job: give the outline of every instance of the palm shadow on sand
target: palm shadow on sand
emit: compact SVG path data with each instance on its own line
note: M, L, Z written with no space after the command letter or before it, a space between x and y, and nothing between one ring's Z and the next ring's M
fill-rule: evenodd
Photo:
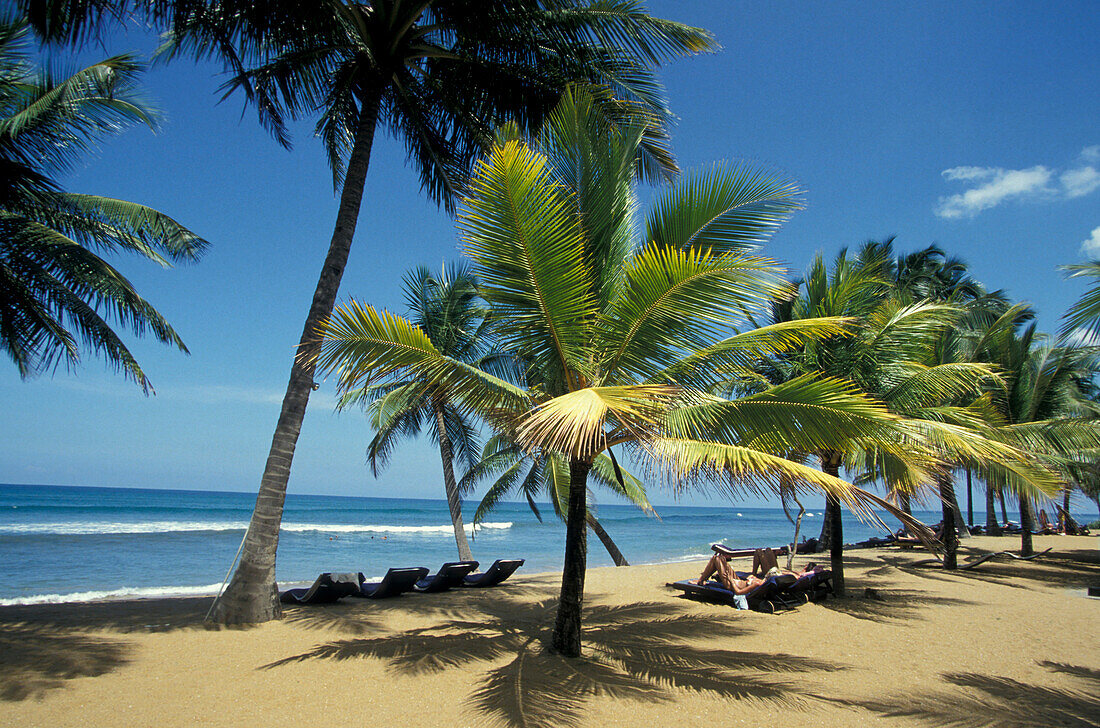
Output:
M1046 661L1037 663L1053 672L1069 676L1074 687L1062 688L1031 685L1010 678L972 673L950 673L942 675L945 681L961 689L951 690L931 690L895 698L870 701L831 700L835 703L860 708L888 717L903 718L908 722L938 727L967 728L1005 727L1020 728L1094 728L1100 715L1100 671L1084 667Z
M792 655L733 651L695 646L701 636L744 636L748 629L720 618L686 613L670 604L645 602L619 606L595 606L585 609L584 657L570 660L548 652L544 646L556 609L556 600L548 599L534 603L505 597L477 602L476 615L471 609L430 627L379 637L333 641L264 666L267 670L304 660L373 658L386 660L394 671L409 676L441 672L456 666L509 659L505 665L488 668L466 701L466 709L490 723L527 728L580 725L588 699L598 696L653 701L669 700L672 688L732 698L767 701L788 709L803 706L792 682L782 679L781 674L841 669L833 663Z
M16 701L42 697L47 691L61 687L68 680L81 677L93 677L105 674L128 662L129 647L127 643L79 633L60 633L49 627L25 624L7 624L0 627L0 654L4 655L0 663L0 701Z

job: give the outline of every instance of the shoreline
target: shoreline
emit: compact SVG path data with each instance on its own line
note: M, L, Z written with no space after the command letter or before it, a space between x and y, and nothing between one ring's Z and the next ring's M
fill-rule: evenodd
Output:
M10 607L109 603L166 599L213 599L224 585L220 583L202 586L178 585L139 587L121 587L116 589L90 590L60 594L55 593L47 594L0 598L0 610ZM637 567L657 567L696 562L710 555L693 554L685 556L631 564ZM959 553L962 560L967 552L982 550L972 548L976 544L980 544L982 539L1014 539L1018 544L1006 550L1019 550L1019 534L999 537L989 537L982 535L973 535L974 542L962 541ZM825 565L828 560L828 552L804 553L798 552L794 558L812 561ZM278 583L280 591L291 588L309 587L313 581L291 580ZM877 548L877 545L846 544L845 553ZM734 560L751 560L753 549L738 548ZM770 546L781 559L781 565L785 563L788 545ZM560 575L560 571L545 571L529 574L540 577L555 574ZM1058 538L1064 534L1052 534L1042 538ZM367 581L380 579L381 575L367 577ZM1095 536L1071 536L1067 538L1095 538ZM918 547L917 553L924 553L929 556L928 552ZM604 565L590 568L609 568Z
M704 562L590 569L587 573L584 660L578 664L547 654L540 647L552 624L560 573L518 573L499 587L375 600L345 600L327 607L292 607L281 621L230 629L203 625L208 596L0 607L0 638L7 659L0 663L0 724L28 726L179 726L192 725L245 726L330 711L412 726L617 726L775 722L777 709L790 726L946 725L947 713L982 711L1009 726L1017 716L1069 711L1081 726L1100 709L1100 600L1069 593L1100 581L1100 556L1095 537L1036 536L1036 548L1054 550L1036 561L993 560L964 573L912 567L928 552L878 548L855 550L845 562L850 596L769 615L684 599L663 584L697 575ZM1018 548L1018 538L977 537L961 554ZM1012 684L1013 699L1002 699L996 687Z

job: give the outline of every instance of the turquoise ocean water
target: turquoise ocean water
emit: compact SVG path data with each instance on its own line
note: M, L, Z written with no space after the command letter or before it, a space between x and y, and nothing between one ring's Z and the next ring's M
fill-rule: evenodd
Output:
M0 485L0 605L148 596L216 593L237 551L255 501L255 494L119 488ZM360 571L369 577L379 577L391 566L422 566L432 568L457 557L445 500L292 495L287 498L278 556L277 578L281 586L312 581L321 571ZM659 506L660 520L631 506L599 505L598 518L631 564L685 561L709 556L709 543L720 541L735 547L778 545L794 533L781 508ZM561 571L565 526L545 507L541 524L525 503L505 503L478 529L471 544L474 556L486 566L497 558L526 558L524 573ZM882 534L845 515L845 540L851 542ZM589 534L589 566L609 566L613 563L596 536ZM821 512L815 510L803 520L803 536L818 536ZM917 512L916 516L938 521L938 514Z

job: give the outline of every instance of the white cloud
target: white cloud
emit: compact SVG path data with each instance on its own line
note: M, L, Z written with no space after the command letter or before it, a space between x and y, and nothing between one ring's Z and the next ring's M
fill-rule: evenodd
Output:
M1100 171L1090 165L1066 171L1060 178L1066 197L1071 198L1081 197L1090 193L1100 187Z
M996 206L1008 199L1050 194L1052 190L1049 185L1054 172L1043 165L1021 170L1009 170L995 168L958 167L946 170L942 174L947 180L984 181L981 185L952 196L941 199L935 214L945 218L955 218L975 215L982 211Z
M1073 199L1090 194L1100 188L1100 144L1082 148L1077 160L1077 166L1061 171L1041 165L1025 169L1007 169L996 167L959 166L944 170L941 174L948 182L960 182L969 188L960 193L940 198L934 213L943 218L972 217L1005 201L1026 199L1039 200Z
M1090 238L1084 241L1081 246L1081 252L1092 257L1100 257L1100 226L1092 230Z

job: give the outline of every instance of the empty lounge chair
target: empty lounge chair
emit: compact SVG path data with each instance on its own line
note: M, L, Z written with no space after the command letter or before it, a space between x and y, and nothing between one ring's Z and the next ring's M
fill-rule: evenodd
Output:
M499 584L508 578L524 563L524 559L497 559L486 572L464 576L462 586L473 587L491 587Z
M429 569L422 567L412 568L390 568L381 581L362 584L357 596L375 599L391 597L412 590L416 582L427 576Z
M359 594L362 575L355 573L321 573L309 588L291 588L279 594L280 602L288 604L327 604L336 602L340 598Z
M443 564L437 573L418 580L413 587L416 592L441 592L460 585L465 577L478 566L478 561L461 561L459 562L450 562Z

